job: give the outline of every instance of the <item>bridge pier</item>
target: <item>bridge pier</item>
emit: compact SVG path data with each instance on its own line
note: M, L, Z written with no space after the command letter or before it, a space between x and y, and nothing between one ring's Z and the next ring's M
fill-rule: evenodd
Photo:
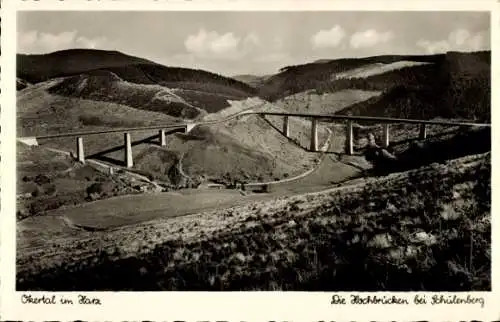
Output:
M311 118L311 135L310 150L314 152L318 151L318 133L317 124L318 122L316 118Z
M385 123L383 129L383 139L382 146L385 148L389 147L390 139L390 127L389 123Z
M130 133L124 133L124 137L125 145L124 150L125 150L124 154L125 164L127 168L129 168L133 167L133 160L132 149Z
M81 137L77 137L77 161L83 163L85 163L85 159L83 142L83 138Z
M425 123L421 124L420 125L419 139L425 140L427 136L426 125Z
M283 119L283 136L284 134L287 138L290 137L289 134L289 118L288 116L284 116Z
M350 120L348 120L346 130L346 145L345 149L346 149L345 153L348 155L352 155L354 154L353 135L353 122Z
M166 142L166 131L164 129L160 129L162 130L159 130L159 134L160 146L165 147L167 145Z

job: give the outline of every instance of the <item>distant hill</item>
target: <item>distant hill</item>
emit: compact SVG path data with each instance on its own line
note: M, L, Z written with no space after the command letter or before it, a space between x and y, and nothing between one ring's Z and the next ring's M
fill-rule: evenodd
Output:
M246 74L248 75L237 75L232 77L232 78L244 83L245 83L255 88L259 88L260 87L264 84L266 80L270 78L273 75L258 76L254 75L250 75Z
M340 114L345 114L402 117L421 117L425 118L442 117L465 118L485 121L490 119L490 87L491 53L487 51L469 53L449 52L445 54L422 56L379 56L355 59L321 60L317 62L295 66L288 66L281 69L280 73L269 78L260 88L260 95L272 101L276 101L295 94L310 91L319 95L347 90L380 91L383 95L365 102L360 102L341 111L334 111Z
M331 87L335 88L354 87L359 89L384 91L384 94L379 97L355 104L337 112L339 114L374 116L385 116L407 118L418 118L429 119L437 117L474 120L484 122L491 122L491 102L490 56L489 52L480 52L478 53L447 53L442 61L432 64L400 69L390 73L377 75L363 79L341 80Z
M87 49L69 49L46 54L17 54L17 76L32 83L36 83L59 77L83 73L89 71L103 68L120 67L140 64L157 65L153 62L145 59L127 55L117 51L110 51Z
M483 72L490 67L490 51L485 51L481 52L467 53L449 52L445 54L427 55L391 55L377 56L362 58L350 58L330 60L323 59L316 62L300 65L282 67L279 73L269 78L263 85L261 89L261 95L273 100L310 89L325 88L328 84L334 88L343 87L342 89L348 89L351 83L346 81L341 85L335 85L335 80L334 75L346 72L369 65L378 64L391 64L403 61L425 63L431 63L422 66L421 69L433 69L429 65L441 67L451 67L448 74L455 72L461 72L466 71L473 74ZM356 80L355 79L351 88L355 88ZM374 90L381 90L380 86ZM392 85L397 85L395 81Z
M332 82L332 75L344 72L370 64L381 63L388 64L403 60L407 61L426 62L436 62L443 58L444 55L427 55L411 56L389 55L377 56L362 58L347 58L331 60L327 60L323 59L316 62L300 65L288 66L281 68L279 73L269 78L262 86L260 92L261 96L265 97L271 100L277 99L310 89L315 89L328 83Z

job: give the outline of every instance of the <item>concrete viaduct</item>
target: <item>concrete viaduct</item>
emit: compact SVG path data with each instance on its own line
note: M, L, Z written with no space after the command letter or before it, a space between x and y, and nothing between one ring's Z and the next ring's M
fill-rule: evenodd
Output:
M272 112L263 112L245 111L220 120L173 124L160 125L147 127L127 128L81 132L65 133L32 137L26 137L18 138L18 141L34 145L38 144L38 141L57 138L72 137L76 137L77 159L80 162L85 162L84 145L83 139L85 136L111 133L124 133L124 162L127 168L133 167L132 144L130 133L140 131L158 130L159 141L161 146L166 146L166 135L173 133L188 133L195 127L199 125L206 125L220 123L243 116L255 114L265 117L266 115L282 117L282 134L289 138L290 136L290 130L289 117L305 118L311 120L311 128L310 151L314 152L318 152L318 124L322 121L332 121L336 120L347 121L346 128L346 142L345 153L351 156L354 152L354 145L353 130L356 121L367 121L383 124L383 141L382 145L385 147L389 146L390 140L390 124L398 123L415 124L420 124L419 139L425 139L427 135L426 126L431 125L475 127L491 127L490 123L481 123L425 120L392 118L319 114L290 113Z

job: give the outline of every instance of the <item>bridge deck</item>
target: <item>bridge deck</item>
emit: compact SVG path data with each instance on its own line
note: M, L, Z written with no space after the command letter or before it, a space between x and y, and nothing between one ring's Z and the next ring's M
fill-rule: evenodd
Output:
M204 121L191 123L169 124L145 127L127 128L119 128L115 129L91 131L67 133L63 133L47 135L35 136L36 140L70 137L79 137L100 134L121 132L121 133L164 129L166 130L185 129L187 126L195 124L200 125L206 125L220 123L242 116L254 114L261 115L297 117L313 119L334 120L367 121L372 121L382 123L396 123L419 124L455 126L482 127L491 127L490 123L459 122L447 121L411 119L393 118L380 117L358 116L337 115L323 114L288 113L278 112L255 112L245 112L231 116L221 120Z
M492 125L489 123L461 122L449 121L427 120L414 119L392 118L381 117L359 116L338 115L320 114L289 113L273 112L265 112L261 113L255 113L257 114L277 116L300 117L304 118L327 119L347 120L356 121L373 121L381 123L396 123L419 124L437 125L458 126L468 126L489 127Z
M162 125L146 127L126 128L119 128L107 130L86 131L82 132L73 132L54 134L35 136L36 140L47 139L59 138L68 137L77 137L93 135L111 133L120 133L133 132L153 130L159 130L163 129L168 130L176 130L174 129L184 130L187 124L165 124L167 125Z

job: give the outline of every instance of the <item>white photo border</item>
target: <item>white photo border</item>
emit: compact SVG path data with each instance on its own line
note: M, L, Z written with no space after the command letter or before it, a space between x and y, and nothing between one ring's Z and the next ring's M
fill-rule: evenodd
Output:
M102 305L23 305L20 300L23 293L15 291L15 267L16 219L15 214L16 152L16 87L16 24L17 12L25 10L78 11L222 11L313 11L324 10L347 11L491 11L491 50L493 54L500 50L500 26L499 3L495 1L461 0L399 1L362 0L358 1L284 0L255 0L251 1L227 0L184 1L166 0L64 0L8 0L2 2L1 15L1 112L0 116L1 124L0 144L1 150L0 174L1 186L0 245L0 320L28 320L35 321L58 320L76 320L93 321L97 320L210 321L334 321L425 320L500 320L500 251L492 251L492 292L469 292L475 296L483 296L486 302L484 309L477 305L412 305L412 299L416 292L393 293L384 291L384 295L395 294L406 297L411 305L397 305L337 306L329 304L333 292L111 292L74 293L70 292L33 292L29 293L63 296L75 298L78 293L100 298ZM500 88L500 68L498 55L491 54L492 88ZM500 93L492 90L492 124L500 121L493 121L500 116ZM499 133L492 127L492 164L496 163L500 140ZM492 250L499 241L499 221L492 216ZM499 192L493 188L492 197L492 215L499 209ZM492 187L500 186L497 167L492 166Z

